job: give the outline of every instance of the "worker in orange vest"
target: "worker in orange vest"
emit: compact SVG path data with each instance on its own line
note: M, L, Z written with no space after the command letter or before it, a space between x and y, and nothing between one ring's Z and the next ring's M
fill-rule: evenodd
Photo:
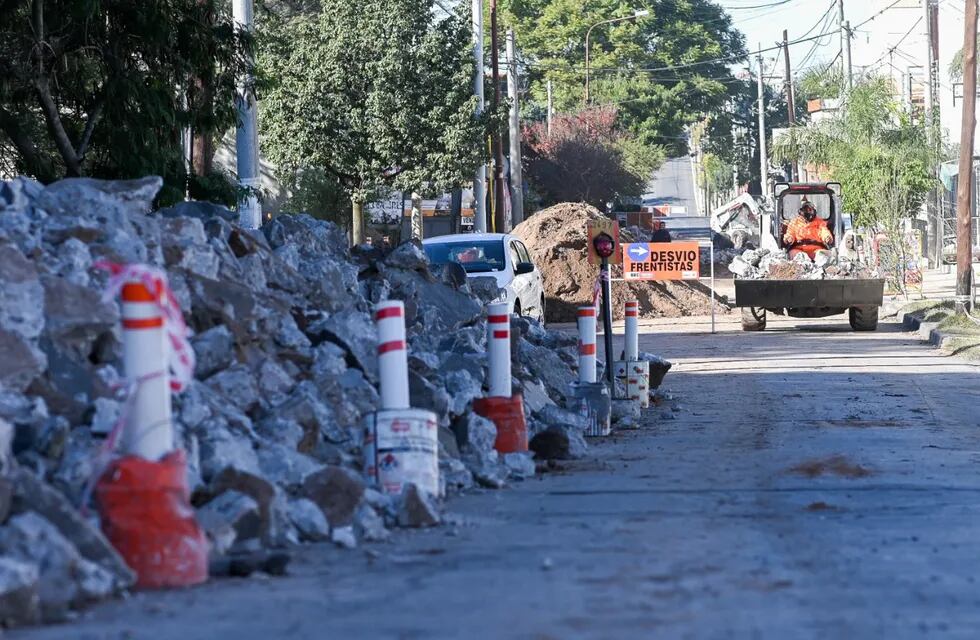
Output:
M789 251L789 256L793 258L800 253L805 253L812 261L819 250L829 249L833 242L833 235L828 226L827 222L816 215L816 208L804 196L798 216L790 223L783 238L784 244Z

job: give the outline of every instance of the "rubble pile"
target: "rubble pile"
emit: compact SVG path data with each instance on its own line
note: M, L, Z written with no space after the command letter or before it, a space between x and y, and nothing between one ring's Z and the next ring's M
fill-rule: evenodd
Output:
M591 304L599 267L588 263L587 240L588 221L604 217L597 209L585 203L562 203L535 213L514 229L512 233L524 242L536 265L542 270L546 299L547 320L553 322L575 322L577 306ZM622 320L625 300L634 299L639 302L639 314L644 317L677 317L693 315L709 315L711 311L711 289L700 282L648 282L617 283L612 287L614 317ZM621 231L621 242L632 242L635 238L627 231ZM724 301L716 299L716 307L725 311L730 309ZM614 267L614 276L618 275L618 267Z
M813 260L804 253L799 253L791 260L785 250L773 251L764 248L748 250L733 259L727 268L737 277L745 279L793 280L798 279L816 280L829 279L861 279L873 277L872 270L862 263L839 255L835 249L818 252Z
M494 424L471 411L472 400L485 395L485 303L499 296L496 286L470 285L450 272L431 272L421 247L407 242L386 255L367 246L350 251L342 229L304 215L279 217L254 232L237 227L234 213L212 204L189 202L154 212L151 207L162 180L154 177L131 181L64 180L45 187L23 177L0 185L0 376L0 625L65 619L72 609L129 588L135 578L101 533L95 518L81 516L87 483L97 472L94 456L120 415L121 341L118 304L101 300L108 274L92 266L98 259L163 267L190 329L197 362L194 381L173 401L179 444L188 454L192 501L216 555L253 553L306 541L330 540L344 547L386 539L391 526L420 527L438 523L439 511L431 496L409 490L395 501L365 485L361 472L361 417L378 408L377 340L371 309L381 299L405 301L412 405L438 415L442 478L449 493L475 486L496 487L536 472L530 454L496 454ZM577 364L576 337L549 331L530 319L512 320L513 384L524 396L530 436L540 457L577 456L585 450L583 418L562 409Z

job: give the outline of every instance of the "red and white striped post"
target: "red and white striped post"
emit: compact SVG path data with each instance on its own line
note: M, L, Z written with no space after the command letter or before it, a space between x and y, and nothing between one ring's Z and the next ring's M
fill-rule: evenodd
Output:
M121 293L124 376L134 384L130 411L121 436L123 453L154 461L160 460L174 449L174 438L171 408L171 391L164 317L158 302L142 282L132 281L123 285Z
M596 311L594 306L583 306L578 308L577 317L579 336L578 350L579 354L579 383L596 383Z
M403 409L410 409L410 401L408 377L407 350L405 335L404 306L401 301L383 301L376 306L375 317L378 336L378 356L381 404L382 410Z
M489 368L489 392L488 397L495 397L510 398L512 394L511 371L510 325L509 306L507 302L492 304L488 306L487 341Z
M638 301L635 300L625 301L625 360L629 362L638 360L639 351L638 348Z

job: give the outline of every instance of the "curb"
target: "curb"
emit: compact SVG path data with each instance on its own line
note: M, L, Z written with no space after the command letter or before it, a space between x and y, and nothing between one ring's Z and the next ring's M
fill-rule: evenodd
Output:
M939 323L935 322L925 322L909 313L898 312L895 314L898 321L902 326L904 330L911 332L916 332L922 340L941 349L952 346L950 342L959 336L943 332L937 329Z

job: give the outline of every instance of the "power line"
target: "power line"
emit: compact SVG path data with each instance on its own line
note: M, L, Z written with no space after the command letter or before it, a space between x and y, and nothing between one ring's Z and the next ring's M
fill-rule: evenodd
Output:
M873 67L890 55L891 55L922 21L921 15L918 20L914 23L901 39L891 47L877 60L869 66Z
M704 65L739 61L759 54L782 49L783 45L781 43L774 46L763 48L745 53L688 63L684 63L653 68L635 68L623 66L591 68L591 73L624 71L635 72L645 72L649 73L691 68ZM529 63L529 66L541 69L563 71L584 71L584 67L553 65L542 63ZM786 43L790 46L823 38L838 33L836 29L805 38L800 38Z

